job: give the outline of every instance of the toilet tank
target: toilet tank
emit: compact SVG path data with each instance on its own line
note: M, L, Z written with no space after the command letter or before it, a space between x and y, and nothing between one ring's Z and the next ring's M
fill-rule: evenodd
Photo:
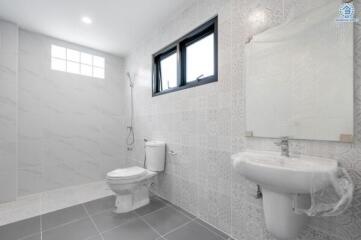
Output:
M165 149L165 142L157 141L149 141L145 143L146 164L146 168L151 171L158 172L164 171L165 165L165 158L166 154Z

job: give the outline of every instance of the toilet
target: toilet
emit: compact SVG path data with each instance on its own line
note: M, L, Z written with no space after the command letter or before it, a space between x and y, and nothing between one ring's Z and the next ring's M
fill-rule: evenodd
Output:
M117 213L123 213L131 211L146 205L149 203L149 188L157 174L164 171L165 163L165 143L160 141L147 141L145 144L145 168L134 166L127 168L119 168L107 173L106 180L109 187L116 194L115 211Z

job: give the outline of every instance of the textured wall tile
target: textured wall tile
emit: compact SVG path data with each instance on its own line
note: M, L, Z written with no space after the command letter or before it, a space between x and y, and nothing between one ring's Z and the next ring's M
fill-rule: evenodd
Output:
M244 81L245 59L244 50L246 40L252 35L278 25L315 7L321 6L319 1L269 0L264 1L238 0L200 0L188 9L173 15L171 20L142 42L127 59L126 68L139 73L139 87L135 89L136 115L144 116L136 122L136 140L142 142L136 144L134 152L127 154L132 163L139 164L139 157L144 156L142 141L144 137L164 140L169 148L180 154L176 156L167 156L166 173L159 176L158 181L153 190L170 201L187 209L201 218L222 230L231 233L233 238L241 240L275 240L265 228L262 205L262 200L256 200L255 196L257 188L255 184L243 178L232 170L230 154L246 149L279 151L273 140L260 138L250 139L244 138L245 122L245 85ZM156 97L151 98L151 67L149 59L152 54L183 34L191 30L217 14L219 18L219 82ZM360 162L361 103L360 99L361 57L361 28L359 22L355 27L355 135L356 141L354 145L337 143L310 141L294 141L290 142L292 153L336 158L349 170L356 187L355 198L349 211L343 215L335 218L315 218L300 236L298 240L348 239L355 240L360 238L360 207L361 171ZM266 24L262 26L254 26L249 21L249 15L259 10L266 11ZM360 1L353 1L359 10ZM199 15L190 17L195 11ZM190 19L182 19L188 15Z
M198 198L200 203L198 213L199 213L199 217L209 223L223 231L229 234L231 233L231 200L229 195L222 194L217 191L213 191L213 189L207 189L202 186L199 186L198 193Z

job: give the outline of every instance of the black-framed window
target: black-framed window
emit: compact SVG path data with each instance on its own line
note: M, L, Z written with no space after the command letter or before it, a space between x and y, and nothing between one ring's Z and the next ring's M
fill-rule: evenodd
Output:
M215 17L186 35L153 55L153 96L159 95L184 89L218 81L218 50L217 17Z

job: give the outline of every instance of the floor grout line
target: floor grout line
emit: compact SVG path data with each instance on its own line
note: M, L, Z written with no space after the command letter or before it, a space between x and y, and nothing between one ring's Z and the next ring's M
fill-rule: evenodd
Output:
M149 215L147 214L142 216L135 212L142 221L144 222L154 231L163 239L164 239L164 236L183 227L192 222L197 218L190 219L192 218L190 218L180 211L178 210L170 204L165 204L167 205L150 213L149 214L151 214L157 212L162 209L169 207L173 209L179 213L181 214L189 220L185 223L181 225L180 225L173 229L169 231L164 234L162 234L157 230L149 223L148 222L144 217L144 216Z
M93 217L100 215L107 212L109 212L114 208L107 208L109 209L99 211L94 214L90 214L85 204L79 204L84 210L86 215L83 217L81 217L45 230L43 228L44 214L39 215L40 220L40 239L43 240L43 232L46 232L72 224L85 219L89 219L94 227L99 237L104 240L104 236L103 234L111 231L135 220L138 219L143 222L159 236L155 239L162 240L168 240L165 236L170 234L193 222L197 224L215 235L219 237L223 240L231 239L233 237L219 230L212 225L183 209L155 195L156 198L164 204L164 206L142 215L137 212L138 209L130 212L132 216L131 216L122 223L109 229L102 231L99 229ZM149 222L145 217L154 213L156 213L167 208L172 209L178 213L184 216L188 221L178 226L163 234L162 234L155 228L151 224L151 218ZM18 240L29 238L28 237L36 236L39 233L35 233L24 237ZM88 240L96 236L90 236ZM215 231L218 230L219 232Z
M233 238L230 235L218 229L214 226L213 225L208 223L200 218L195 216L192 214L188 213L189 212L185 210L180 207L177 206L170 202L166 200L160 199L163 200L168 206L172 206L173 208L174 209L185 216L192 220L200 220L201 222L196 222L200 225L205 228L209 231L225 240ZM206 226L204 225L207 224L212 227L219 231L228 237L225 238L220 234ZM189 218L191 217L188 215L194 216L193 218ZM185 214L184 212L185 212L189 214L190 215ZM204 224L200 223L203 222L206 224ZM160 198L159 195L158 198Z
M137 216L136 214L132 212L133 214L134 215L135 215L134 219L130 219L125 221L125 222L115 226L106 230L99 232L102 234L109 232L115 229L131 222L136 220L138 218L138 214Z
M16 240L22 240L27 239L31 237L35 236L40 233L32 233L34 234L27 235L22 237Z
M194 220L192 219L197 219L197 217L192 214L191 214L179 207L171 203L169 203L169 207L170 206L178 212L181 213L181 214L189 219ZM190 216L194 216L195 217L190 217ZM184 213L185 212L187 213Z
M137 213L135 214L139 216L137 217L142 221L149 227L157 234L161 237L163 236L152 226L141 216Z
M88 216L84 216L86 217L83 217L71 220L71 221L64 223L58 225L47 229L45 230L40 231L42 232L46 232L57 229L58 228L66 226L77 222L85 219L89 217Z
M60 210L77 205L111 196L114 196L114 192L110 191L106 184L103 180L99 180L87 183L68 186L63 187L55 189L47 190L41 192L24 195L20 196L15 200L10 202L4 203L0 203L0 216L3 213L8 213L12 217L2 219L0 226L3 226L42 215L52 212ZM51 207L46 207L46 203L44 206L44 201L46 202L52 194L57 194L70 189L72 191L80 189L84 193L86 197L80 194L80 195L75 194L75 201L67 204L65 206L57 207L60 201L62 204L61 198L55 201L55 208ZM94 192L92 185L101 191L98 192ZM34 209L38 209L40 203L39 211L34 212ZM29 213L24 214L27 210Z
M197 221L199 222L195 222L200 225L212 233L220 237L225 240L229 239L232 237L222 231L221 232L227 236L226 238L224 237L219 233L218 233L207 226L205 225L206 224L210 226L213 228L214 228L219 231L221 230L219 230L212 225L203 220L199 218L196 218L196 220L199 220L203 222L206 223L204 224L200 223L202 222Z
M190 219L194 219L198 218L194 215L185 210L178 206L177 206L171 202L153 193L154 195L155 196L163 202L168 206L170 206L177 211L183 215ZM192 216L194 217L191 217Z
M87 218L91 218L92 220L90 213L89 214L85 206L83 206L83 204L82 204L80 204L69 207L68 207L51 212L35 216L40 218L40 230L41 240L42 240L43 231L44 232L46 232L57 229L58 228L63 227L67 225L75 223L81 220L83 220ZM53 227L51 227L45 230L43 228L43 216L50 213L54 213L54 212L63 210L67 208L76 207L74 206L79 206L82 205L82 208L84 208L84 210L86 214L86 216L74 219L65 223L60 224ZM111 208L108 209L100 211L95 214L92 215L94 216L99 215L103 213L111 211ZM35 235L36 234L32 234L28 236L26 236L23 238L27 237ZM16 223L15 221L14 223ZM22 237L21 239L23 239Z
M81 205L85 211L88 217L94 226L101 239L104 240L104 238L101 232L93 219L84 205L85 204L81 204ZM90 240L90 237L89 238Z
M190 219L189 221L181 225L180 225L177 227L162 235L160 236L163 238L165 238L165 236L176 231L181 228L195 221L195 219Z
M135 209L134 212L139 216L140 216L144 217L157 212L170 206L166 205L162 207L146 214L142 215L140 215Z
M160 240L160 239L164 240L168 240L166 239L161 236L155 240Z
M149 223L148 222L145 218L137 213L136 213L140 219L144 222L154 231L163 239L165 238L163 237L179 229L188 224L189 224L195 220L196 219L191 219L188 217L187 216L188 220L186 223L182 224L167 232L163 234L162 234L157 230ZM184 216L186 217L185 214Z
M115 209L113 208L109 208L105 210L102 210L98 212L91 214L89 213L90 216L96 216L107 212L111 212ZM84 208L86 208L85 205Z
M167 204L166 205L160 208L148 213L144 215L140 215L140 214L136 212L136 210L131 211L130 213L131 213L136 217L133 219L127 220L127 221L123 223L106 230L100 233L103 233L109 232L121 226L137 219L138 218L140 219L146 223L148 226L147 222L145 222L145 219L143 220L142 217L149 215L167 207L170 207ZM101 214L101 212L93 215L94 216ZM109 211L109 208L108 210L102 211L102 213ZM157 232L156 232L157 234L159 233ZM159 236L161 236L160 233Z

